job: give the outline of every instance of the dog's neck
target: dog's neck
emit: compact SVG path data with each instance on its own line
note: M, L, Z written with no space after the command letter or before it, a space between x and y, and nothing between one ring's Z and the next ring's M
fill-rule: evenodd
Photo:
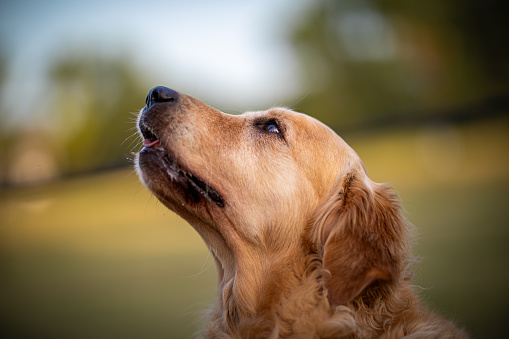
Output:
M283 257L272 254L265 257L251 256L244 251L242 257L236 258L235 269L231 271L215 256L218 273L218 304L209 324L210 333L216 333L219 328L224 334L247 333L244 331L261 330L266 331L267 337L274 331L291 335L296 330L293 324L300 324L298 317L305 317L308 321L315 313L317 318L322 318L331 311L326 297L323 292L322 280L319 260L301 250L288 253L302 253L298 256Z

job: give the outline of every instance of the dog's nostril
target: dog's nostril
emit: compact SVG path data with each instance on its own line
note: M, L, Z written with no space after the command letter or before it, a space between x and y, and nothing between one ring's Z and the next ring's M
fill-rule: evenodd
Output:
M175 91L169 88L162 86L158 86L150 90L146 98L146 103L147 107L148 107L156 103L165 102L173 102L177 101L179 94Z

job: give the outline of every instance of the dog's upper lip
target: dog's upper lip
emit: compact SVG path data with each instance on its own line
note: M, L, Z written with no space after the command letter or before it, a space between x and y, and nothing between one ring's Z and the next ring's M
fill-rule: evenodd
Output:
M141 121L139 123L139 129L143 137L143 147L148 148L154 148L161 147L160 143L159 138L153 131L150 126L145 123Z
M145 121L141 120L140 120L138 124L139 129L142 135L145 140L158 140L159 138L154 132L152 129Z

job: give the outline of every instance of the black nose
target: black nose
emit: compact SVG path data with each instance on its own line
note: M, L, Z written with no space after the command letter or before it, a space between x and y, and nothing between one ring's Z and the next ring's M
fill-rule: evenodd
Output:
M150 90L145 100L147 108L157 103L166 102L176 102L178 99L179 93L169 88L161 86L157 86Z

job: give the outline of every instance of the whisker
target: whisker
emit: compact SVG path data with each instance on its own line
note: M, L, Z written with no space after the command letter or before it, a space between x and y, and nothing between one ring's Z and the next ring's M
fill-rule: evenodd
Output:
M294 109L297 105L309 95L312 90L313 89L309 89L298 101L291 105L290 104L290 109Z
M139 136L136 132L134 133L133 133L129 136L125 138L123 142L120 144L122 145L128 140L134 137L139 137Z
M202 274L208 270L212 262L213 261L209 261L210 253L210 251L207 251L207 256L198 273L194 274L195 275L186 276L186 278L193 278L198 276Z
M139 143L141 143L140 141L136 140L135 140L131 142L128 148L130 150L128 151L134 152L136 147L137 147Z

